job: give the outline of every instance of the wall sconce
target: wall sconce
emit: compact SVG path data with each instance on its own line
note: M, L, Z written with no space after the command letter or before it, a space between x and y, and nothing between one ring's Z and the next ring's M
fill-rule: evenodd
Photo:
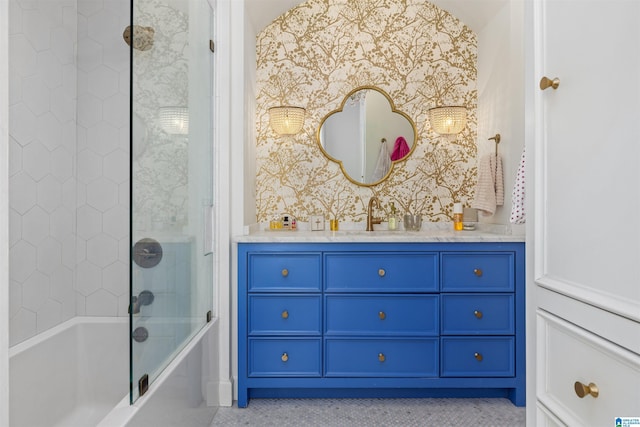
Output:
M280 135L293 135L297 133L301 130L304 123L305 113L305 109L301 107L285 106L278 106L269 108L269 121L273 130Z
M189 133L189 113L187 107L169 106L165 107L161 107L159 113L159 122L162 129L170 135L185 135Z
M441 135L444 135L452 139L456 138L454 136L462 131L466 125L467 111L466 107L462 106L443 106L429 109L428 113L430 124L434 131Z

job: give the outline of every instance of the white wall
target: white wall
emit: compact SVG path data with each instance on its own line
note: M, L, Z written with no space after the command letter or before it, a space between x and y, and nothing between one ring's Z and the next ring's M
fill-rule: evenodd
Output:
M9 15L8 2L2 1L0 5L0 172L0 221L0 318L9 319L9 221L8 217L9 209L9 178L8 174L9 152L8 105L9 88L8 49L9 45L8 20ZM0 326L0 425L9 425L9 378L8 365L9 327L7 321L1 321Z
M125 315L128 307L128 95L129 85L128 48L120 36L129 19L128 0L114 0L106 4L96 0L57 0L35 3L10 0L9 5L10 56L9 110L10 156L10 346L77 315Z
M487 140L498 132L502 137L497 149L502 158L505 187L505 199L503 207L497 209L496 214L490 217L480 217L480 221L507 225L511 213L512 191L517 169L524 144L524 57L522 5L520 1L514 0L503 6L495 16L478 34L478 160L487 154L495 152L495 142Z
M9 23L9 123L10 145L9 150L10 258L10 346L74 316L76 312L76 296L73 277L76 260L75 235L76 180L74 174L74 165L76 153L76 66L74 50L77 28L75 3L59 0L52 0L45 11L35 8L36 4L10 0L9 5L10 16Z

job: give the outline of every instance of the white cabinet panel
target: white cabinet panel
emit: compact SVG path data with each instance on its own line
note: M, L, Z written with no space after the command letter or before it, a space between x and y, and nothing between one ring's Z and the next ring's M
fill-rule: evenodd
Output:
M538 331L538 361L543 363L537 373L537 392L539 401L567 424L579 426L599 426L614 425L614 417L640 416L640 356L624 349L544 311L539 310L537 323ZM597 397L589 395L580 398L574 389L576 381L587 385L593 383L598 389Z
M640 260L640 222L633 219L640 210L640 104L640 12L640 2L628 0L604 0L584 1L545 0L535 3L537 22L536 78L546 77L561 79L558 89L536 90L537 107L536 140L536 208L538 255L536 259L536 278L540 284L589 303L640 321L640 288L637 284L637 267Z

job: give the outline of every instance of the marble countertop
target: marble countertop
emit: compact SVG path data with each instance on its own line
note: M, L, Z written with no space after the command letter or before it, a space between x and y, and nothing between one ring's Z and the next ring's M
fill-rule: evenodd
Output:
M356 223L355 225L341 224L340 231L329 231L328 227L322 231L312 231L303 228L295 231L273 231L266 229L265 225L259 225L248 227L246 235L235 236L233 240L239 243L319 243L335 242L340 243L363 242L388 242L392 243L425 242L524 242L526 237L522 234L512 234L510 225L478 224L474 231L454 231L451 223L423 224L421 231L389 230L382 223L381 229L370 232L364 231L364 224Z

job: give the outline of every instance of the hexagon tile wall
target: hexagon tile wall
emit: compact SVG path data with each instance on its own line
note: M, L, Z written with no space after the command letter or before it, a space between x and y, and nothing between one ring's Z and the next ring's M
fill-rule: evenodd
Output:
M466 202L471 198L476 178L477 39L474 33L449 13L425 1L403 0L310 0L286 12L257 36L257 116L256 179L257 221L262 222L279 213L287 212L304 220L315 213L338 217L342 221L362 221L366 216L366 203L370 196L377 195L386 207L390 201L403 212L421 213L428 221L450 221L454 201ZM376 85L390 95L398 109L412 117L418 129L417 146L412 157L396 166L392 178L374 187L358 187L345 178L337 165L323 157L315 142L316 131L322 118L338 106L349 91L361 85ZM466 105L470 112L467 127L452 144L432 132L426 118L427 108L452 103ZM285 140L269 129L267 109L275 105L298 105L306 108L307 114L303 132Z
M128 46L121 39L122 30L129 18L129 0L110 0L108 7L94 0L78 0L77 8L65 0L49 0L45 2L26 2L10 0L10 155L10 276L10 346L77 315L126 315L128 304L128 197L129 123L127 109L129 94ZM77 57L73 51L77 41Z

